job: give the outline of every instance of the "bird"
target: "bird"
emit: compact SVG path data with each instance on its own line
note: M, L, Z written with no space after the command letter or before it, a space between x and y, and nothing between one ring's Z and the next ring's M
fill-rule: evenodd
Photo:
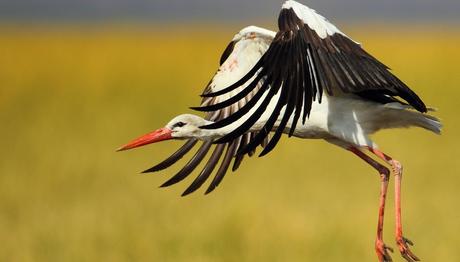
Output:
M320 139L351 152L377 171L380 179L380 191L375 251L380 262L393 261L390 254L394 250L383 241L384 214L389 181L392 171L395 179L396 244L403 258L409 262L421 260L409 248L414 244L403 235L401 212L401 184L403 168L401 162L383 152L370 136L380 130L400 128L419 127L437 134L441 134L442 122L430 113L436 110L426 106L422 99L391 71L388 67L366 51L361 44L352 39L312 8L292 0L288 0L282 5L278 20L278 32L255 26L249 26L239 31L224 50L219 62L219 68L203 92L200 106L191 108L207 114L203 117L191 114L181 114L174 118L164 127L137 138L119 149L123 151L167 140L185 140L185 144L163 162L143 172L148 173L161 171L175 164L200 143L200 147L183 168L160 187L168 187L185 179L205 160L206 165L184 192L183 196L193 193L198 189L215 173L205 194L209 193L219 186L228 170L236 171L246 156L252 157L258 149L262 150L259 156L264 156L274 149L282 136L295 137L305 139ZM208 160L204 159L212 151Z

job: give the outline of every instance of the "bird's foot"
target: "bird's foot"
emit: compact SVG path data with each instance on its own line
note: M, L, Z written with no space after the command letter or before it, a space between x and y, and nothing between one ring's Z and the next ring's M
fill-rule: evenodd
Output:
M391 247L387 246L382 240L377 239L375 243L375 246L376 252L380 262L391 262L393 261L389 253L389 252L393 253L394 251Z
M406 238L402 236L398 236L396 239L397 244L401 254L403 258L410 262L420 261L420 260L410 249L408 245L413 246L413 242Z

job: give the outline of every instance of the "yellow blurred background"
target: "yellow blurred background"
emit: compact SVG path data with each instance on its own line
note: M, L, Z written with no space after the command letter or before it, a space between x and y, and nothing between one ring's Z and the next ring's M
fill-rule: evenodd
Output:
M160 127L177 114L191 112L188 107L200 104L198 96L217 68L220 54L239 27L218 28L207 25L169 28L150 26L43 26L27 27L5 25L0 27L0 241L0 261L376 261L373 247L377 218L379 179L375 171L351 154L321 141L286 139L267 157L246 159L237 173L229 173L216 192L203 197L203 189L185 199L179 196L194 177L169 189L158 189L159 185L180 169L180 164L162 173L141 176L137 172L151 167L175 151L182 142L167 142L124 153L116 153L115 149L138 135ZM425 261L459 261L460 226L459 195L460 183L459 138L460 30L456 27L383 27L352 27L347 30L350 36L364 44L365 48L388 65L431 106L438 108L436 115L442 119L445 126L442 137L418 129L385 131L374 138L382 149L405 165L403 188L403 216L406 236L415 242L414 252ZM393 193L391 188L385 222L386 243L394 247ZM393 254L394 261L403 261L398 254Z

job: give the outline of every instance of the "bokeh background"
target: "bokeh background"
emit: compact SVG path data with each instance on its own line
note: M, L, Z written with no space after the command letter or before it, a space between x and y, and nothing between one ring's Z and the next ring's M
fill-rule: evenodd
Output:
M124 153L115 153L116 148L141 134L162 126L173 116L190 111L187 107L198 105L200 93L216 70L220 54L234 34L245 25L256 24L275 29L281 1L159 0L59 0L0 0L0 261L376 261L373 247L377 217L379 179L373 170L351 154L323 142L286 139L266 158L246 160L237 173L229 173L219 188L211 195L203 196L203 191L182 199L180 194L192 179L166 190L156 188L179 169L180 165L158 174L139 176L138 172L157 163L174 151L181 143L167 142ZM459 161L460 129L458 104L460 76L460 55L459 0L443 0L369 1L365 0L309 0L308 5L320 11L373 54L387 64L429 104L440 110L435 114L443 120L445 127L442 137L418 129L385 131L375 136L381 148L405 164L403 188L403 216L406 235L416 243L414 250L424 261L460 261ZM385 242L394 247L393 194L390 192L386 216ZM395 261L402 261L398 254L393 254Z

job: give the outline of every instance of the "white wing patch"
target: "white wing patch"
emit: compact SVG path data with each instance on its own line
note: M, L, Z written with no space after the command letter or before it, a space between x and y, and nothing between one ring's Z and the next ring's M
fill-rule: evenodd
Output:
M256 64L267 50L275 33L268 30L262 31L250 31L246 29L242 34L241 32L237 35L239 39L235 44L233 51L225 62L221 66L210 84L211 92L216 92L233 84L246 75ZM230 96L242 90L250 81L247 84L239 88L230 94ZM261 37L261 33L264 33L263 37ZM253 38L251 33L255 34ZM219 97L220 99L224 97Z
M336 33L343 34L341 35L347 36L336 27L336 26L331 23L324 17L316 12L315 10L308 7L297 2L292 0L288 0L283 4L282 9L293 9L297 16L306 24L312 29L323 39Z
M239 33L234 36L233 40L241 40L242 37L249 35L254 34L260 37L261 38L273 39L276 35L276 32L263 28L255 26L248 26L244 28L243 28Z

